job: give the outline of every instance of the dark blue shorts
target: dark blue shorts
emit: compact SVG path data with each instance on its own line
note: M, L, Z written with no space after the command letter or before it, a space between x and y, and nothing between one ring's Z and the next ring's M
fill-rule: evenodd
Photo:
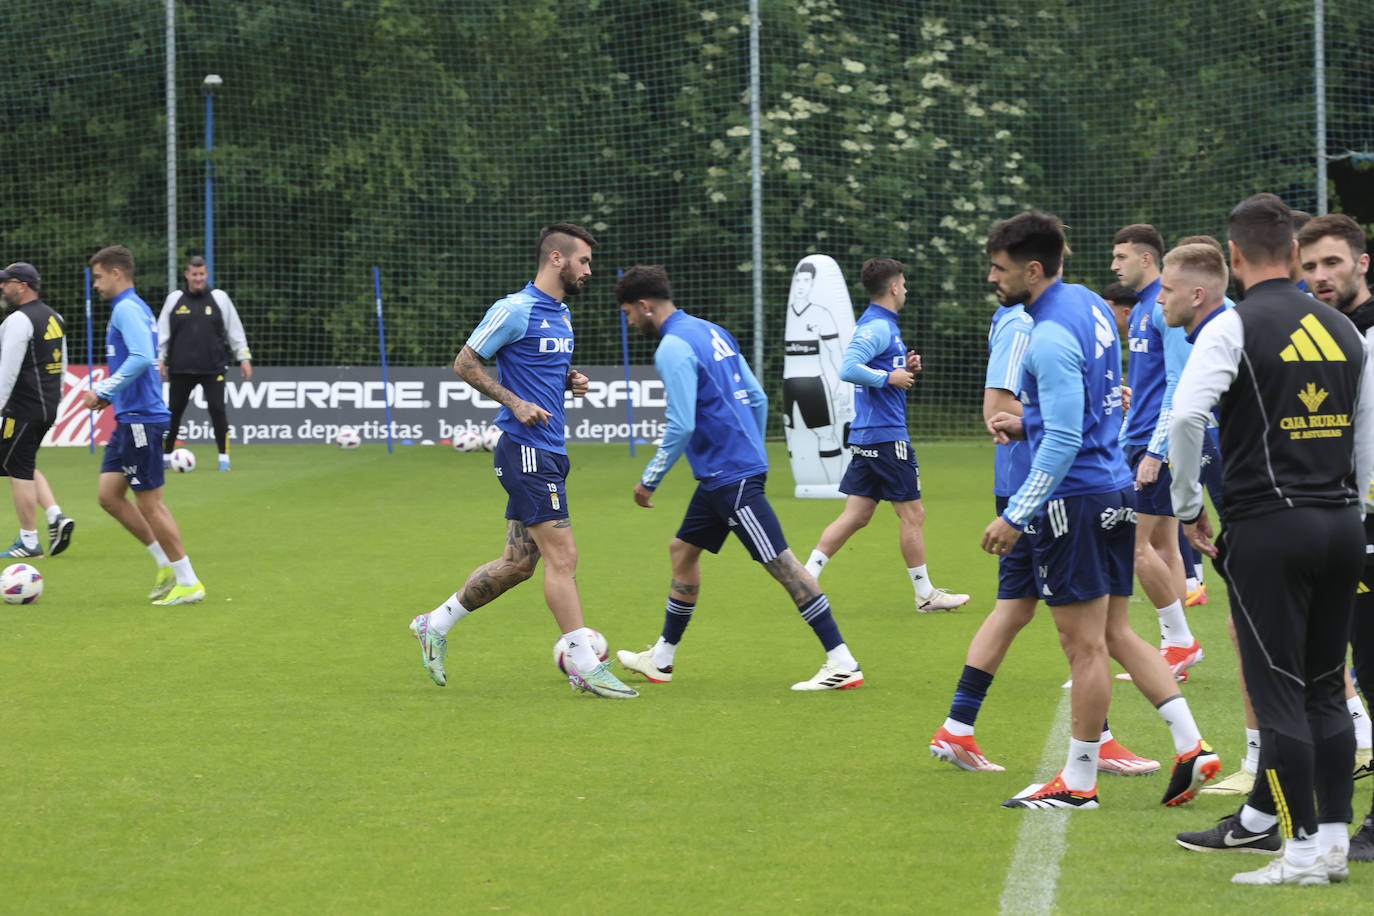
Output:
M164 476L162 442L168 427L168 423L117 423L103 454L101 473L124 473L131 489L138 491L154 490L163 486Z
M1134 546L1136 520L1135 491L1130 487L1118 491L1051 499L1034 521L1035 533L1032 537L1035 577L1040 599L1049 605L1055 606L1095 599L1107 595L1129 596L1132 592Z
M1032 541L1035 530L1033 523L1028 524L1012 549L998 558L998 599L1037 598L1039 594L1034 575ZM996 514L1000 517L1009 503L1009 497L997 496L996 500Z
M759 474L718 489L706 490L699 486L692 497L676 537L687 543L717 554L732 530L757 562L768 563L788 549L780 524L764 493L766 475Z
M502 435L498 441L493 454L495 472L509 497L504 517L520 522L527 527L542 522L569 518L566 494L566 481L570 468L568 456L515 442L510 435Z
M1171 475L1168 463L1164 462L1154 483L1145 486L1136 492L1137 497L1136 508L1139 513L1158 516L1174 516L1170 493ZM1133 476L1140 461L1147 453L1147 446L1129 446L1126 451L1127 462Z
M1216 427L1208 427L1205 431L1201 456L1200 479L1218 514L1223 507L1222 484L1222 463L1219 448L1219 433Z
M852 459L838 487L842 493L864 497L877 501L902 502L921 499L919 469L911 444L905 440L864 445L849 444Z

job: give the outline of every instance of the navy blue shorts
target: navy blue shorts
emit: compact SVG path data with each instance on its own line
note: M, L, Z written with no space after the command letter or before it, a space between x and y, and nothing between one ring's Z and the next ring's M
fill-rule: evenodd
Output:
M1137 490L1136 508L1139 513L1158 516L1173 516L1174 512L1171 501L1170 488L1172 477L1167 461L1162 464L1156 481ZM1147 446L1128 446L1126 452L1127 462L1133 476L1140 461L1147 453Z
M864 497L877 501L903 502L921 499L919 469L913 450L907 440L863 445L850 444L851 461L838 488L842 493Z
M1022 535L1010 551L998 558L998 599L1038 598L1039 592L1035 581L1032 545L1035 529L1033 523L1025 526ZM997 496L996 501L996 514L1000 517L1009 503L1009 497Z
M515 442L510 435L502 435L498 441L493 456L495 472L509 497L504 517L520 522L527 527L543 522L569 518L566 494L566 481L570 468L568 456Z
M1034 521L1036 531L1032 538L1036 583L1041 600L1051 606L1087 601L1107 595L1129 596L1132 592L1134 546L1136 521L1135 491L1130 487L1117 491L1051 499Z
M117 423L103 454L101 473L123 473L132 489L136 491L145 491L160 488L164 483L162 440L168 428L168 423Z
M717 554L730 532L734 532L754 560L765 564L789 549L778 520L764 493L766 474L759 474L718 489L706 490L699 485L691 499L676 537L687 543Z

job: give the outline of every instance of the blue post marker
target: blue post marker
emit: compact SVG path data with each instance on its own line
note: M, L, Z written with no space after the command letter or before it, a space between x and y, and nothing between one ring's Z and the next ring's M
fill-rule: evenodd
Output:
M85 279L85 318L86 340L88 372L87 377L87 389L93 388L93 349L92 316L91 281L91 270L88 266L84 271ZM88 412L90 435L89 452L94 455L95 446L94 439L95 434L94 421L94 412Z
M379 342L384 389L385 412L388 454L394 453L391 429L390 398L386 357L386 350L383 319L383 303L380 288L380 272L378 266L374 266L373 272Z
M629 357L628 356L628 344L627 321L623 309L620 314L620 324L622 351L626 385L626 401L629 430L628 438L631 458L635 456L635 442ZM617 274L618 280L623 274L623 269L618 269Z

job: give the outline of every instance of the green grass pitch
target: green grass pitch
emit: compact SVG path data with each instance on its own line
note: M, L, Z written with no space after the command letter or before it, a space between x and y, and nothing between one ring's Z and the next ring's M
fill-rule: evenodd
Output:
M0 912L622 912L677 913L997 912L1023 818L1069 817L1054 903L1060 913L1234 912L1257 905L1283 912L1351 913L1368 906L1369 866L1356 865L1347 885L1318 890L1233 888L1228 876L1264 859L1183 852L1173 833L1207 828L1235 804L1207 796L1179 810L1159 807L1166 777L1101 779L1102 810L1070 814L1004 811L999 802L1034 780L1047 739L1059 756L1065 736L1049 734L1068 668L1043 612L1012 650L979 717L978 739L1006 774L969 774L929 759L926 740L945 715L969 639L995 597L995 561L977 549L979 535L992 516L990 445L920 443L930 566L936 584L975 596L964 611L918 616L896 544L896 518L886 509L837 556L820 580L868 680L859 691L798 695L787 688L817 670L824 655L780 588L733 542L705 561L702 596L670 686L635 682L643 697L620 703L572 694L549 657L557 633L536 578L460 623L451 636L448 688L430 684L406 627L413 614L435 607L502 546L504 498L485 455L460 455L447 448L252 447L235 450L233 473L214 472L211 449L200 448L201 471L170 478L165 490L209 599L184 610L147 604L154 563L94 502L99 457L77 449L46 449L39 459L78 530L67 555L40 561L47 589L38 605L0 608ZM619 648L641 648L658 635L668 580L667 545L693 486L685 461L670 474L651 511L635 507L630 493L650 450L630 458L624 446L574 446L569 490L587 620ZM1183 690L1229 774L1241 761L1243 734L1222 593L1214 576L1210 603L1189 615L1208 655ZM794 500L784 449L776 443L770 491L794 551L804 559L839 502ZM1111 725L1130 748L1168 762L1173 749L1159 717L1129 684L1116 683ZM1158 636L1153 611L1137 597L1132 614L1147 640ZM1369 808L1369 781L1355 795L1357 817Z

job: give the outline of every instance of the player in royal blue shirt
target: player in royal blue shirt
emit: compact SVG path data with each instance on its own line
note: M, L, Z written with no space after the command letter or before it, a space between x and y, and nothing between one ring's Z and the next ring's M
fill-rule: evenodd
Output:
M1157 612L1160 629L1160 651L1176 676L1186 680L1186 670L1203 658L1202 648L1191 632L1183 609L1187 594L1185 569L1179 542L1179 527L1169 496L1168 435L1173 393L1189 351L1182 329L1167 327L1158 301L1164 241L1158 231L1149 224L1131 224L1118 231L1113 239L1111 266L1121 284L1135 292L1137 300L1128 326L1130 355L1127 382L1131 391L1130 406L1119 439L1134 474L1137 508L1135 573Z
M134 257L125 246L109 246L91 257L92 285L102 299L111 301L112 311L106 337L108 377L82 393L83 405L94 410L114 406L116 426L104 453L98 487L99 503L148 549L159 567L150 599L157 605L191 604L203 600L206 592L185 552L177 523L161 497L163 484L162 443L171 416L162 398L161 382L156 363L157 346L156 321L149 307L134 289ZM134 502L127 500L128 490L134 490Z
M921 499L919 470L906 425L907 393L921 367L921 357L904 345L896 321L907 300L904 264L895 259L878 258L865 261L860 276L871 301L844 353L840 379L854 385L855 416L848 440L851 460L838 489L847 496L841 514L825 529L805 566L815 577L853 534L870 522L880 500L890 501L899 519L899 547L914 588L916 611L923 613L957 608L967 603L970 597L933 587L928 573L923 528L925 512Z
M721 327L675 308L668 276L662 267L636 266L626 271L617 283L616 298L628 323L647 336L660 338L654 364L663 382L667 401L667 425L661 445L633 490L639 506L652 509L652 494L677 459L685 453L698 483L679 529L669 546L672 574L663 630L657 643L641 653L621 649L616 655L623 666L657 683L671 682L676 650L697 603L701 582L700 557L703 549L717 554L732 531L756 561L781 583L826 650L826 661L814 677L793 685L792 690L807 691L856 688L864 681L860 668L841 636L824 593L789 548L764 489L768 460L763 438L768 400L733 337Z
M542 230L538 241L536 278L522 290L493 304L455 359L454 369L469 385L502 405L495 422L503 432L494 451L495 474L508 495L504 554L471 572L463 586L434 611L414 617L409 628L421 645L423 666L437 686L446 686L447 633L459 620L531 577L543 558L545 600L569 646L569 681L573 688L609 698L632 698L638 694L623 684L593 652L591 630L585 626L575 576L577 555L565 492L569 463L566 451L564 413L565 391L580 398L587 390L588 378L571 367L574 337L566 299L577 294L590 277L594 238L584 227L559 222ZM500 382L487 371L484 360L496 357Z
M987 427L998 443L1025 436L1034 453L1026 479L982 536L983 549L999 557L1011 551L1032 519L1035 583L1044 602L1051 607L1071 669L1072 736L1065 766L1047 785L1035 785L1003 803L1007 808L1097 808L1096 777L1102 735L1096 724L1106 720L1110 697L1109 653L1125 666L1168 724L1179 756L1162 804L1175 806L1191 799L1204 780L1216 775L1221 763L1202 740L1187 705L1160 655L1131 631L1127 615L1132 576L1134 497L1130 476L1117 443L1120 421L1120 345L1108 307L1094 292L1058 279L1066 243L1060 221L1049 214L1031 211L993 225L987 245L991 265L988 278L1004 306L1023 302L1034 323L1023 359L1020 392L1022 416L1003 411L988 419Z

